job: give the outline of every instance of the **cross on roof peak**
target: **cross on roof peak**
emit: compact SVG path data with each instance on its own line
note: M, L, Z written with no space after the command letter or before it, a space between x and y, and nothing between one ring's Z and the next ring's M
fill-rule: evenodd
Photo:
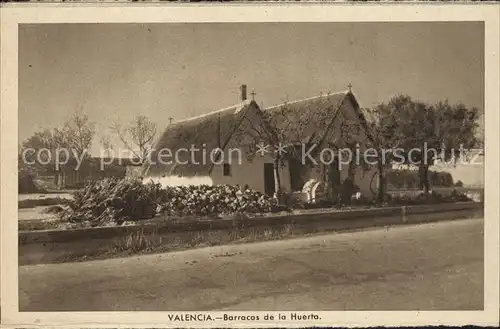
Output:
M352 84L350 83L348 84L349 92L353 91L351 90L352 88Z
M168 120L169 120L169 124L171 124L173 120L173 117L169 117Z
M254 90L251 92L252 100L255 100L255 96L256 94Z

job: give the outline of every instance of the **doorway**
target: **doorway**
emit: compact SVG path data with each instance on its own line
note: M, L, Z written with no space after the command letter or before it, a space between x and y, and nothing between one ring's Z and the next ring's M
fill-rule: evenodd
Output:
M303 167L300 161L292 157L289 161L289 166L290 180L291 190L294 191L301 191L305 183L305 181L302 175L302 171Z
M273 196L275 192L274 171L274 167L273 163L264 163L264 186L265 194L270 195L268 196Z
M330 187L335 189L339 187L341 183L341 178L339 165L339 161L338 157L335 157L333 162L329 165L328 176L328 180L330 184Z

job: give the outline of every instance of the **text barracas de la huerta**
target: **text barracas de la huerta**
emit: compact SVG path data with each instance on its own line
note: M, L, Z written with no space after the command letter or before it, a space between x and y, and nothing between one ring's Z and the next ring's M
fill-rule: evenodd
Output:
M293 312L289 314L279 314L275 315L267 314L265 316L255 315L239 315L223 314L223 316L217 316L209 314L202 313L192 314L187 313L185 314L172 314L168 315L169 320L175 322L204 321L215 321L219 320L226 321L246 321L275 320L290 320L294 321L301 320L318 320L321 318L317 315L312 313L308 314L303 314Z

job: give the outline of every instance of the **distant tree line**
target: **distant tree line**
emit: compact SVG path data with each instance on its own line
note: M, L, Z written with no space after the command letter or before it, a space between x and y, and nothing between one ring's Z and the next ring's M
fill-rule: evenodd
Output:
M393 186L397 188L418 188L420 185L420 179L418 171L408 170L397 170L391 169L386 174L386 183ZM429 183L431 187L451 187L455 185L453 178L451 174L446 172L429 171Z

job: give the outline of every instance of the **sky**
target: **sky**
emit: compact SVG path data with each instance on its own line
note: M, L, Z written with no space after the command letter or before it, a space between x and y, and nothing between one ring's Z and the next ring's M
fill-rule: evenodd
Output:
M230 106L239 102L241 84L247 84L249 94L254 89L256 102L264 107L317 95L347 90L349 82L361 107L371 107L401 93L426 102L435 102L446 99L484 110L484 25L479 22L448 22L380 23L243 23L129 24L61 24L21 25L19 32L19 142L41 129L61 126L70 114L78 110L85 112L96 125L97 133L92 150L94 154L99 152L99 139L107 135L116 146L121 146L108 130L113 123L127 124L141 113L157 124L160 133L167 127L169 117L180 120Z

